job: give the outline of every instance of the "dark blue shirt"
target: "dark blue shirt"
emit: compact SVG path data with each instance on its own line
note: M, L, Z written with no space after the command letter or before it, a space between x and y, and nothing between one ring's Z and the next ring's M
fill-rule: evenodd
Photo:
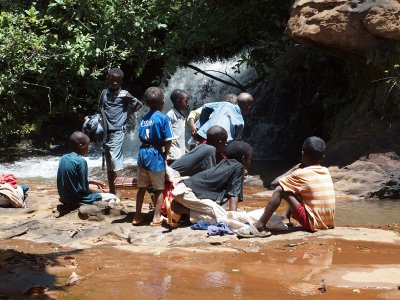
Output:
M88 173L88 169L86 160L75 152L71 152L71 153L63 155L60 160L57 175L57 187L60 198L62 198L63 202L72 203L79 203L77 202L90 203L102 199L101 195L97 193L93 193L89 192Z
M116 90L106 89L102 91L100 98L100 108L102 107L104 109L106 130L121 130L125 124L127 119L129 109L131 108L134 112L138 110L142 107L142 103L137 99L131 95L128 91L120 89Z

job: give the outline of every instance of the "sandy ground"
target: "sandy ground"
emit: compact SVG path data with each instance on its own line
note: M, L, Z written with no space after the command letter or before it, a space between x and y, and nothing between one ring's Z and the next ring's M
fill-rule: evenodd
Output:
M333 299L359 296L364 298L400 299L400 271L400 237L398 227L389 227L385 229L340 227L311 234L300 230L296 226L287 232L275 233L269 238L238 239L235 235L207 237L206 232L191 230L188 223L173 231L166 227L150 227L151 213L147 214L147 221L141 226L131 226L135 202L124 199L121 206L111 211L102 221L90 221L80 219L76 210L59 218L57 213L58 199L55 189L39 188L29 192L28 209L0 209L0 280L0 296L6 300L37 295L46 299L52 298L107 299L118 297L122 299L132 299L128 294L137 293L136 299L182 299L189 295L196 300L202 298L206 292L222 299L263 299L267 296L296 298L301 296L326 297ZM260 206L271 193L258 188L246 188L245 194L250 200L243 203L241 209L249 210ZM65 286L72 271L82 276L91 275L81 279L79 285ZM108 276L119 283L115 289L111 297L108 293ZM213 277L218 282L222 281L221 286L210 286L214 292L205 289ZM154 259L163 271L154 273ZM89 293L99 280L105 284ZM143 285L131 286L132 280L136 282L141 280ZM131 269L139 268L141 276ZM326 293L321 289L326 284ZM29 290L37 285L41 288ZM266 285L272 287L266 291ZM144 275L148 280L141 279Z

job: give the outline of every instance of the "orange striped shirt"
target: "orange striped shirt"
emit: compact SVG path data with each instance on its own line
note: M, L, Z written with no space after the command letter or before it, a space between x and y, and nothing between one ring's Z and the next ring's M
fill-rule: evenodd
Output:
M314 231L321 229L335 228L334 220L335 208L335 197L333 183L328 169L319 165L314 165L304 168L300 168L288 175L280 179L279 182L284 191L293 193L301 198L309 220L311 230Z

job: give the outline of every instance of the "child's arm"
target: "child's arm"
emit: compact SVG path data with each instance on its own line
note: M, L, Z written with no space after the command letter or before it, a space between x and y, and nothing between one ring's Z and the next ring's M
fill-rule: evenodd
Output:
M199 119L202 109L202 107L199 108L195 110L192 110L189 114L187 119L189 122L189 126L191 130L191 134L194 135L197 131L196 125L195 124L198 119Z
M274 179L271 183L272 188L273 187L276 187L279 183L279 181L281 178L290 174L294 171L300 168L302 168L302 163L300 163L296 165L290 169L290 170Z
M90 188L89 186L89 192L94 193L100 193L104 192L106 185L103 181L99 180L89 180L89 184L93 184L97 186L97 188Z
M169 141L165 141L164 144L164 150L165 148L164 155L164 159L167 160L168 160L168 155L172 144L172 140L167 140Z

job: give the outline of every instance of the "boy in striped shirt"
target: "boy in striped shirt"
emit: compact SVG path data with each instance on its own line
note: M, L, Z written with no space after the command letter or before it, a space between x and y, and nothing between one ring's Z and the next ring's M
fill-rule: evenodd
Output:
M285 215L288 219L291 216L300 223L305 230L312 231L334 228L335 201L335 197L333 185L331 177L327 168L321 166L320 163L324 157L325 149L325 143L321 138L313 136L306 139L303 144L302 149L302 162L294 167L286 173L274 180L271 184L277 186L263 214L255 226L260 232L265 230L266 223L279 206L282 199L286 201L288 205L288 209Z

